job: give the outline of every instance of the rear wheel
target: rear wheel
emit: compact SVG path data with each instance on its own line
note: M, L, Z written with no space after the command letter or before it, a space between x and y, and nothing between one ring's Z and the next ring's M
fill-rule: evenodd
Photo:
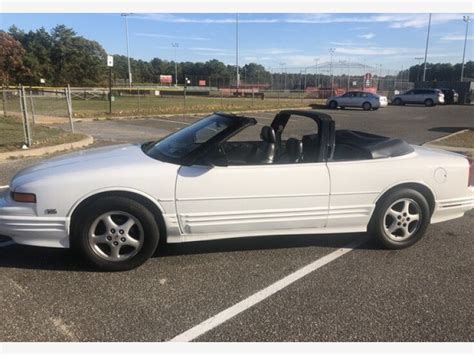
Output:
M381 200L377 205L369 227L370 232L376 240L389 249L401 249L410 246L418 241L424 234L429 223L430 215L430 209L427 200L422 194L415 190L409 189L400 189L390 193Z
M368 111L372 109L372 105L368 102L364 102L362 106L363 110Z
M113 271L128 270L139 266L152 256L157 247L159 239L159 230L154 217L152 213L137 201L129 198L116 196L100 198L80 212L74 224L72 240L73 248L77 249L94 267L107 271Z
M337 109L338 105L336 101L332 100L331 102L330 100L328 107L331 109Z
M395 98L393 102L394 104L399 106L403 104L402 100L399 98Z
M434 101L431 99L426 99L424 102L425 106L429 107L434 106Z

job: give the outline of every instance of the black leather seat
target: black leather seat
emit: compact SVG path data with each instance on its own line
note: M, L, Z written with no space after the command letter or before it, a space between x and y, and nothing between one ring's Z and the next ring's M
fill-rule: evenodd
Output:
M260 136L263 141L259 143L256 154L256 162L262 164L270 164L274 161L276 154L276 137L275 132L272 127L268 126L262 127Z
M312 134L310 135L306 135L302 137L303 153L303 160L306 162L317 162L319 154L320 146L320 138L319 134Z
M295 138L289 138L286 143L286 155L284 161L286 163L296 163L301 161L303 152L303 146L302 142Z

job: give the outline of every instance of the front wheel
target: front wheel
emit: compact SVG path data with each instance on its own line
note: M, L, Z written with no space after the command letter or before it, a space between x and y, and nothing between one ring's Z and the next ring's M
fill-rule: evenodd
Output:
M399 106L403 104L402 100L399 98L395 98L393 102L395 105Z
M363 110L368 111L372 109L372 105L368 102L364 102L362 106Z
M412 245L422 238L429 223L430 217L430 209L426 199L420 192L410 189L400 189L390 193L378 202L373 216L368 229L374 238L387 248L392 249L402 249Z
M328 107L331 109L337 109L338 105L336 101L333 100L329 102Z
M119 271L132 269L139 266L152 256L157 247L159 239L159 230L153 214L141 204L135 200L119 196L101 198L96 200L81 211L74 222L74 228L71 241L73 248L77 249L94 267L106 271Z

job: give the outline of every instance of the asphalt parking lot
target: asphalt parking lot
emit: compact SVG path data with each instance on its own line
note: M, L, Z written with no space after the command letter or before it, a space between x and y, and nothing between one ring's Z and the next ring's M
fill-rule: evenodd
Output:
M170 245L161 249L143 266L133 271L118 273L101 273L90 270L68 250L38 248L15 245L0 247L0 341L164 341L172 339L304 267L356 242L359 246L301 278L194 339L198 341L474 341L473 286L474 210L462 218L430 226L425 237L411 248L399 251L381 250L363 234L264 237ZM406 139L409 143L420 144L464 128L474 127L474 106L441 106L432 108L406 106L390 107L373 112L351 110L323 111L333 116L338 128L354 129ZM78 122L76 128L95 137L95 146L155 139L182 127L198 118L177 116L173 118ZM7 184L16 171L41 159L33 158L0 163L0 185ZM255 113L260 124L269 124L275 113Z

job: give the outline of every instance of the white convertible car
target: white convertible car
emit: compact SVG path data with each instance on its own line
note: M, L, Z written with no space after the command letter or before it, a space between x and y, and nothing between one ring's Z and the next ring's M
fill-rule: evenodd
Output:
M206 117L158 141L135 145L124 145L78 152L51 159L21 171L13 178L9 187L0 192L0 234L11 237L18 244L76 249L96 267L105 270L126 270L142 264L155 252L159 242L175 243L250 236L361 232L368 231L386 247L396 249L411 245L421 238L429 224L460 217L474 206L473 165L464 156L410 145L403 141L350 130L335 130L335 124L328 115L311 111L280 111L269 126L261 127L261 136L247 134L258 127L254 118L218 113Z

